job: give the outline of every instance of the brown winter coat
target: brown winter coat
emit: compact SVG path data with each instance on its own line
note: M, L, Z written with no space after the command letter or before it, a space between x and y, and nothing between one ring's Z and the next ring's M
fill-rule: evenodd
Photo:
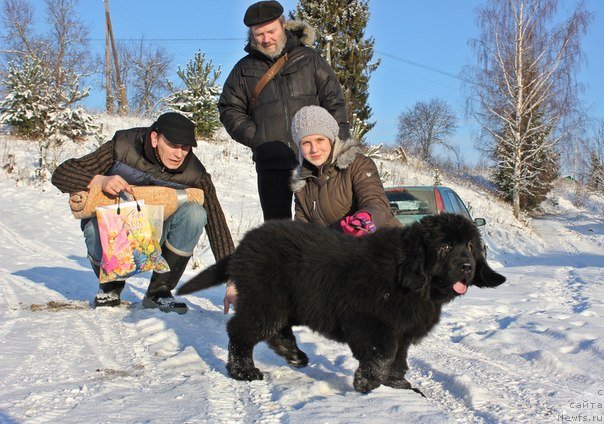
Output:
M370 214L378 229L387 226L401 226L392 213L374 161L363 154L359 144L351 141L343 142L336 137L330 160L319 169L305 160L294 172L291 187L295 194L295 221L319 223L341 231L340 220L359 211L363 211Z

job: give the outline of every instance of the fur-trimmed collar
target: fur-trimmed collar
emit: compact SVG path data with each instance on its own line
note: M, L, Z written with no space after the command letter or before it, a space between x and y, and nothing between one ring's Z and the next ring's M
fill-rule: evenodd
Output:
M351 139L342 142L337 136L333 146L331 163L322 166L324 174L331 166L341 170L348 168L353 162L358 154L362 154L361 144ZM305 161L301 153L299 155L301 162L296 169L292 172L292 176L290 186L293 192L299 192L305 185L307 179L313 176L314 166Z
M304 45L312 48L316 40L316 31L314 27L307 23L303 21L295 20L285 21L285 29L291 31L300 41Z

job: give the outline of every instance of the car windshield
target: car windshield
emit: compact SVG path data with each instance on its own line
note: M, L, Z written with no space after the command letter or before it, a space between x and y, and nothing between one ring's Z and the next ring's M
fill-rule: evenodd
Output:
M433 214L437 213L434 194L433 190L424 190L412 191L404 190L398 191L388 191L387 194L391 207L394 213L398 215L405 214Z

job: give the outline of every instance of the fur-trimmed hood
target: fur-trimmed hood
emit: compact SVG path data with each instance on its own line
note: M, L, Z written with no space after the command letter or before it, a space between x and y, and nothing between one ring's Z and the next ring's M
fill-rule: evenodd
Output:
M333 146L330 163L322 165L323 173L332 166L341 170L348 168L353 162L358 154L362 154L361 143L350 139L343 141L336 137ZM313 176L313 172L316 168L304 160L303 156L300 151L299 155L300 163L297 168L293 171L290 187L293 192L298 192L306 185L306 179Z
M301 44L308 47L314 48L314 44L316 40L316 29L304 21L294 20L289 20L284 24L288 40L288 44L295 40L291 40L293 35L299 42ZM255 47L253 40L251 28L248 31L248 43L244 51L250 52L253 50L258 51ZM294 45L299 44L294 42Z
M300 41L304 45L309 47L313 47L316 40L316 31L314 27L307 23L303 21L295 20L285 21L285 29L293 33Z

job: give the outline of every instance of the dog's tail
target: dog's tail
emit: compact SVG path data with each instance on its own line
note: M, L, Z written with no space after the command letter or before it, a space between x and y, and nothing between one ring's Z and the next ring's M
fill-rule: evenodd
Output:
M226 282L229 278L227 270L228 264L230 260L230 255L229 255L220 259L220 260L197 275L177 289L176 294L181 295L185 295Z

